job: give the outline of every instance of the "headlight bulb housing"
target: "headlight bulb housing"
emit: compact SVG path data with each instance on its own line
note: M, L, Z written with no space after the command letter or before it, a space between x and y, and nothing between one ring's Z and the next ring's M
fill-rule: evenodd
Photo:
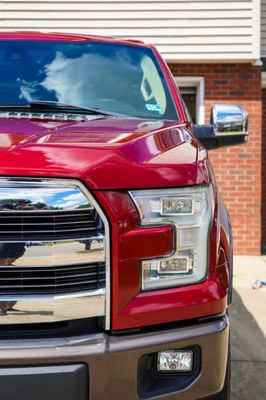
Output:
M175 234L175 244L173 252L169 257L142 260L142 291L179 286L196 283L204 279L207 273L209 228L212 218L214 205L212 186L195 186L193 187L167 189L145 190L132 191L130 194L138 210L142 226L159 225L173 225Z

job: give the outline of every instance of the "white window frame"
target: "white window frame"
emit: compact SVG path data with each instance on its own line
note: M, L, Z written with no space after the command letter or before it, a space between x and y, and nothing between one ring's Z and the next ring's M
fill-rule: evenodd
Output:
M196 123L199 124L205 124L205 86L204 77L183 77L177 76L179 77L175 77L175 81L178 87L196 87Z

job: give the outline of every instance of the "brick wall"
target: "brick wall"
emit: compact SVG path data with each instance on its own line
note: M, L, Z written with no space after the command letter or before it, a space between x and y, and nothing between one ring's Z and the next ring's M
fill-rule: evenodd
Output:
M263 89L262 92L262 199L265 199L266 193L266 89ZM266 201L262 201L262 249L263 253L266 253Z
M237 103L245 107L249 114L249 126L250 138L247 144L210 151L209 156L215 171L218 185L224 201L230 212L233 227L234 249L235 254L260 254L261 250L261 189L262 185L261 166L261 148L262 144L261 125L262 112L261 107L261 68L250 64L169 64L174 76L201 76L205 78L205 98L206 122L209 121L210 106L215 103ZM266 213L263 227L266 234ZM266 104L265 102L264 116L266 121Z

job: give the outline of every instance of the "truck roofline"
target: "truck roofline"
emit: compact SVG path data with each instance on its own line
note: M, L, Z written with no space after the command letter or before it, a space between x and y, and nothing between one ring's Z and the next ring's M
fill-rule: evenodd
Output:
M7 31L5 32L0 32L0 40L36 40L41 41L72 41L76 42L89 41L97 41L111 43L126 44L134 46L145 47L151 47L151 45L147 44L140 40L129 38L119 38L104 36L85 34L75 34L60 32L53 32L31 31Z

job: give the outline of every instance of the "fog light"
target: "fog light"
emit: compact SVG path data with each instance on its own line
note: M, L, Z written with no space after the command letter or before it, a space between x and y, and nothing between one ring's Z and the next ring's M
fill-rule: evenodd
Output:
M191 372L193 368L193 351L177 350L168 350L166 351L158 352L157 367L158 372Z

